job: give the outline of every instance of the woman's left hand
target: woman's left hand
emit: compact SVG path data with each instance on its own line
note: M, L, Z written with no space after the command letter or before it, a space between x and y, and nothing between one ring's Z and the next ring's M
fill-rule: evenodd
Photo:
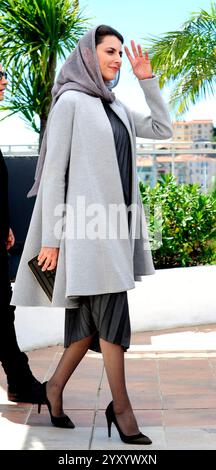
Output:
M132 40L131 43L132 50L134 55L134 58L131 54L127 46L124 47L125 51L126 54L131 64L134 73L136 77L140 80L141 80L154 77L153 76L153 74L151 64L149 58L147 50L144 55L143 55L141 46L135 44L134 40Z

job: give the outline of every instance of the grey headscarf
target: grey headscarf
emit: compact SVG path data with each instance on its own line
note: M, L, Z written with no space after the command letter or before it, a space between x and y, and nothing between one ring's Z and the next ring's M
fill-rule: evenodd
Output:
M60 71L56 81L52 89L52 100L47 122L49 123L50 113L61 94L68 90L75 90L89 94L89 95L101 98L110 103L115 100L115 95L110 89L117 85L119 78L119 72L117 75L115 81L104 82L100 69L97 57L95 35L99 25L93 29L89 30L79 41L77 46L63 65ZM37 194L41 178L47 147L47 126L42 141L42 142L35 175L35 182L28 194L28 198L34 196Z

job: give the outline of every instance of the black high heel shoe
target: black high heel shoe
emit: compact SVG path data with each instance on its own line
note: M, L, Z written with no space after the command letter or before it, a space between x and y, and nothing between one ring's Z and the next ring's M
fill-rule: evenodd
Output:
M111 437L111 427L112 423L114 423L119 433L119 435L121 439L124 443L142 445L142 444L147 445L152 444L152 443L151 439L140 432L140 433L133 435L128 436L123 433L120 428L116 419L116 418L113 407L113 400L108 406L105 412L107 420L108 432L108 437Z
M63 428L75 428L75 426L74 424L67 415L66 415L59 417L52 416L51 405L47 397L46 388L47 381L42 384L43 389L43 393L44 403L47 405L51 420L52 424L56 427ZM38 406L38 413L40 413L41 409L41 403L39 403Z

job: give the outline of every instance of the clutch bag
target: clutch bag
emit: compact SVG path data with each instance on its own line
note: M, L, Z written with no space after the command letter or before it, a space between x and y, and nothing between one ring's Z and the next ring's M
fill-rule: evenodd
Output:
M41 269L43 265L39 266L38 263L38 256L33 257L28 263L29 267L36 278L41 287L49 299L51 301L52 301L52 297L55 279L56 271L56 269L43 271Z

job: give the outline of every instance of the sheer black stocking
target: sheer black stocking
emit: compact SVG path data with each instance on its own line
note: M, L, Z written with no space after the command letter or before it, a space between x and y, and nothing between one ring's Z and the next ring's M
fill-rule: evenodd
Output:
M139 431L138 427L127 392L125 378L124 356L124 352L121 346L106 341L100 338L100 345L103 356L104 363L107 376L113 399L113 406L115 415L119 425L124 434L129 435L137 434Z
M60 361L53 375L49 380L46 387L47 393L47 397L51 405L53 417L54 416L56 417L64 415L62 404L62 396L63 390L67 382L78 365L88 350L94 335L91 335L79 341L74 342L67 348L66 348Z

